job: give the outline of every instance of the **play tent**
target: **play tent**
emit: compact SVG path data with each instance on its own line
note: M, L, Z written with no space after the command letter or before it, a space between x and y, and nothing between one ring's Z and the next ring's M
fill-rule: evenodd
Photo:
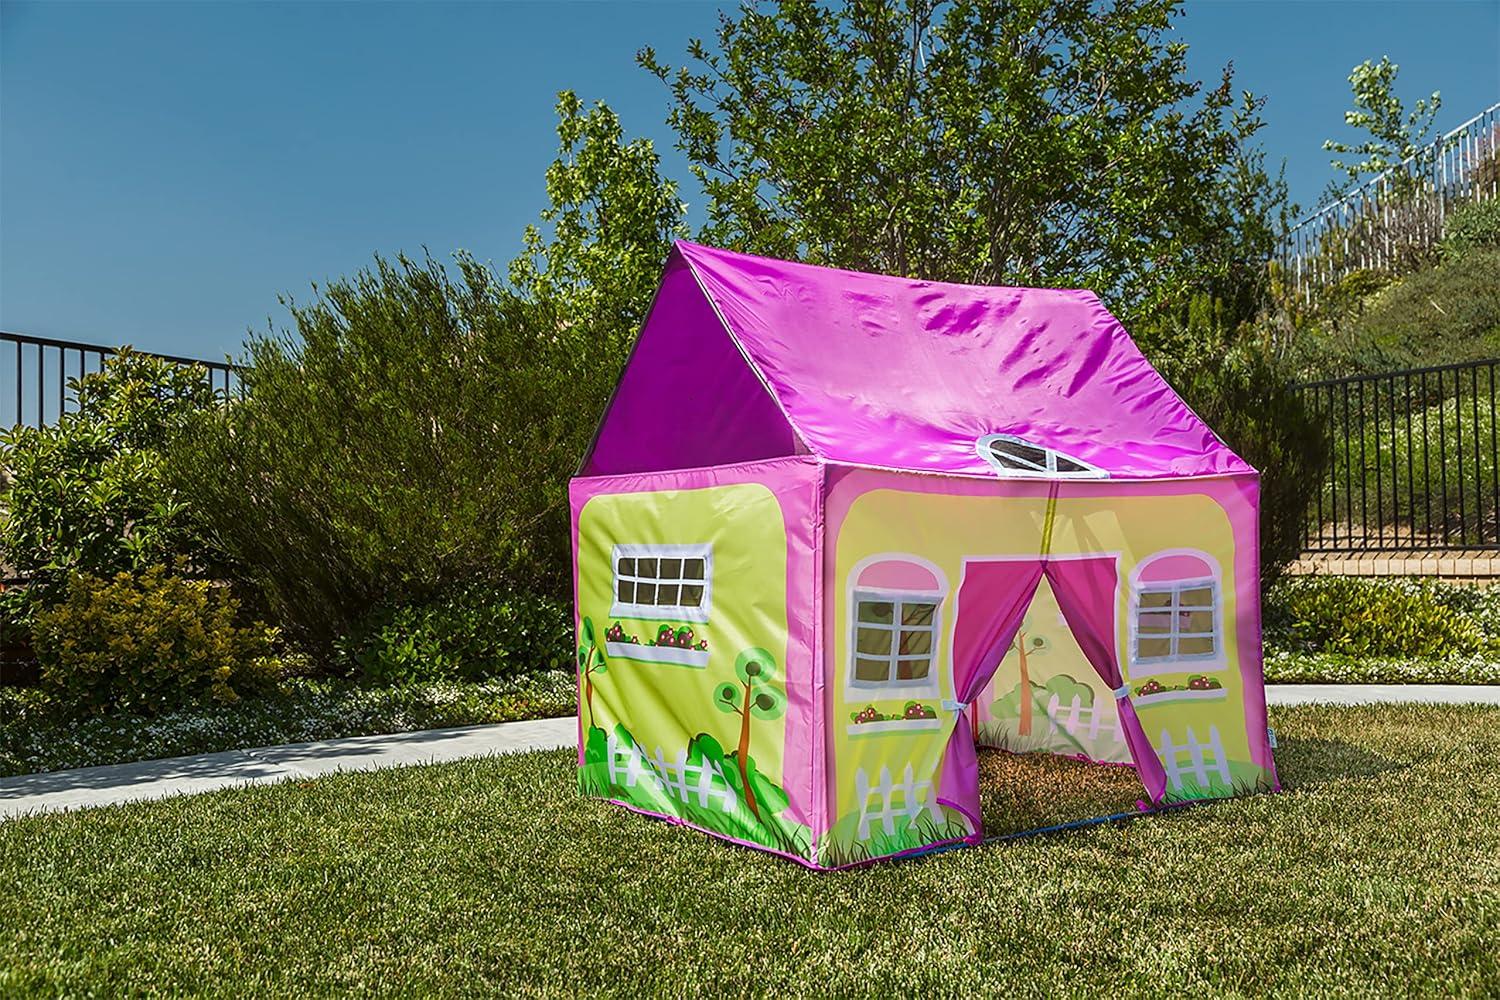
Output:
M1259 623L1256 472L1228 449L1167 385L1090 291L966 286L852 272L748 256L680 241L577 478L570 485L579 663L579 779L582 792L825 869L982 838L975 744L1133 766L1143 784L1142 808L1277 787L1264 704Z

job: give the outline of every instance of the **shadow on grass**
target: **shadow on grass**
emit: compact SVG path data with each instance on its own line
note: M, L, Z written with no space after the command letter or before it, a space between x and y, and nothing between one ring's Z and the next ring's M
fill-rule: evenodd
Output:
M987 840L1027 834L1044 834L1050 838L1064 838L1086 832L1090 827L1053 829L1104 817L1139 818L1150 823L1154 817L1191 815L1198 807L1230 800L1226 798L1210 799L1149 813L1137 810L1144 793L1133 767L1098 764L1040 754L1016 754L980 749L982 819ZM1275 754L1283 791L1312 790L1338 781L1371 780L1410 768L1412 763L1387 756L1338 738L1314 737L1283 737ZM1243 794L1256 794L1247 788Z
M1380 754L1338 738L1282 736L1274 753L1283 790L1291 791L1317 788L1338 781L1353 779L1370 779L1408 769L1412 763Z

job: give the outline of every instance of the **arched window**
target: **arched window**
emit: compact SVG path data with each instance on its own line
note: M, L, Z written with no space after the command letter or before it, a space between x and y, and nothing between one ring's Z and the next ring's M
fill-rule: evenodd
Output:
M942 574L935 566L915 556L883 555L860 562L850 576L850 645L848 687L862 697L876 698L915 695L935 696L940 688L935 666L941 622L941 605L947 590Z
M989 434L976 441L976 450L1002 478L1109 478L1106 471L1051 448L1040 446L1010 434Z
M1222 587L1217 563L1205 553L1184 549L1159 553L1142 562L1132 574L1131 611L1130 615L1132 671L1134 675L1213 665L1224 661L1222 627Z

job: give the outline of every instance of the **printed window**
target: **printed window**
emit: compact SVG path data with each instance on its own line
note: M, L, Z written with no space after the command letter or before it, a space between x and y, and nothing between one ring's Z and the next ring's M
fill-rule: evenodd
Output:
M933 672L939 599L932 596L915 597L855 591L855 642L851 684L856 687L936 688L936 679Z
M1133 620L1135 664L1149 668L1178 663L1221 659L1222 651L1220 589L1217 573L1207 560L1194 554L1176 553L1157 557L1142 565L1136 576Z
M1055 450L1034 444L1016 436L1003 434L991 434L980 438L976 444L976 450L1002 478L1107 478L1109 474L1099 468Z
M712 545L616 545L613 550L614 584L614 603L610 612L615 616L649 619L665 619L704 622L708 620L710 606L712 569Z

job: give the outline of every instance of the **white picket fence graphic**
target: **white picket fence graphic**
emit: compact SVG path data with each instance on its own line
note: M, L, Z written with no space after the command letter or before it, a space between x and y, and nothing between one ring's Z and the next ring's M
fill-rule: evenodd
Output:
M1090 743L1096 743L1102 733L1108 736L1114 744L1124 745L1125 738L1114 703L1104 706L1083 707L1080 695L1073 695L1069 705L1062 706L1058 694L1052 694L1046 707L1046 714L1051 724L1049 734L1055 733L1061 728L1070 736L1084 735Z
M1161 731L1158 753L1162 757L1165 773L1174 790L1181 791L1183 774L1192 774L1200 788L1208 788L1210 771L1216 772L1226 786L1233 783L1217 726L1210 726L1208 742L1200 742L1190 725L1186 731L1186 743L1175 744L1166 728ZM1179 758L1185 752L1191 761L1186 767L1181 764Z
M925 809L936 823L941 821L942 814L932 795L932 784L931 780L915 781L912 766L907 763L900 783L894 783L888 767L882 766L879 773L879 782L872 786L866 771L860 767L855 773L855 787L860 809L858 839L868 839L871 822L879 822L887 835L894 835L896 818L903 818L908 822L914 821ZM878 808L871 808L871 800L878 800Z
M634 787L642 778L684 804L694 799L700 807L707 807L711 799L723 813L733 811L737 802L737 797L721 770L711 761L704 759L699 763L689 763L685 749L678 752L675 762L667 760L661 747L657 746L654 759L643 755L632 742L621 743L612 732L607 739L607 758L609 779L612 784Z

